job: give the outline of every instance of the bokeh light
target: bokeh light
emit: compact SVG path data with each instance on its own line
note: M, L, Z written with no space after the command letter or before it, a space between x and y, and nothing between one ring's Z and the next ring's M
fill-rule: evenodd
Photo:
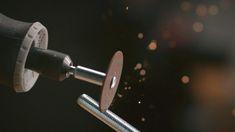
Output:
M198 33L202 32L204 29L204 25L200 22L195 22L193 25L193 31L197 32Z
M181 81L183 84L187 84L191 81L190 80L189 76L185 75L181 77Z
M208 11L209 14L212 15L217 15L219 11L218 6L214 5L210 5Z
M235 118L235 108L233 108L232 111L232 116L234 116Z
M197 6L196 9L196 13L198 16L203 17L207 16L208 11L207 10L207 6L203 4L201 4Z
M188 1L184 1L183 3L182 1L180 8L181 6L181 10L186 12L191 10L192 8L192 4Z
M220 3L220 7L225 10L229 9L231 7L233 0L221 0Z
M169 42L169 47L172 48L176 48L176 41L172 40L170 41Z

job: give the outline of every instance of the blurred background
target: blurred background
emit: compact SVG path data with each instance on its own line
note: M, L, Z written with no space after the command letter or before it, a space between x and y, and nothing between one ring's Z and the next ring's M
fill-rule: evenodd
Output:
M235 132L235 36L235 4L233 0L176 0L172 1L160 0L79 0L75 2L67 1L32 1L5 1L0 4L0 11L7 16L20 20L30 22L38 21L48 28L49 34L49 48L69 54L75 65L81 65L105 72L108 66L109 61L115 51L122 50L125 56L124 69L118 92L110 109L118 115L142 131L167 132ZM0 131L4 132L11 131L32 131L36 132L47 131L67 132L84 131L97 131L108 132L112 130L78 106L75 101L83 92L98 100L100 91L98 86L79 81L71 78L61 82L50 80L44 77L40 77L32 90L26 93L16 94L12 88L1 86L0 91Z

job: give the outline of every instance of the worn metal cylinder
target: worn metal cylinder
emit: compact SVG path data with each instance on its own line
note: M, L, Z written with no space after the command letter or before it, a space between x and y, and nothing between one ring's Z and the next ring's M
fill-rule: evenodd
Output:
M78 99L77 102L81 107L103 122L116 131L121 132L138 132L140 131L125 121L114 113L109 110L104 111L106 112L102 112L99 110L99 106L97 102L93 99L87 95L86 94L82 94Z

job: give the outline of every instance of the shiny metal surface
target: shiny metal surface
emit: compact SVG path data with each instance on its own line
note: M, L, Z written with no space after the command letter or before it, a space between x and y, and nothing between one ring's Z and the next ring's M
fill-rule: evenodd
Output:
M82 94L78 99L77 102L81 107L90 113L101 121L103 122L116 131L121 132L138 132L140 131L125 121L114 113L109 110L102 112L99 110L99 106L97 102L93 99L87 95L86 94Z
M91 69L81 66L76 66L78 67L71 66L72 71L69 72L73 75L74 75L75 78L81 80L94 84L101 86L103 85L103 82L106 76L106 74L95 70Z

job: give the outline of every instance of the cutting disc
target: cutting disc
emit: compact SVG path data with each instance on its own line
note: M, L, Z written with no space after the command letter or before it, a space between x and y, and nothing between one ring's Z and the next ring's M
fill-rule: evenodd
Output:
M103 112L107 110L112 102L117 90L121 76L123 65L123 53L121 51L117 51L112 58L107 71L106 73L106 77L103 84L102 89L100 100L100 110Z

